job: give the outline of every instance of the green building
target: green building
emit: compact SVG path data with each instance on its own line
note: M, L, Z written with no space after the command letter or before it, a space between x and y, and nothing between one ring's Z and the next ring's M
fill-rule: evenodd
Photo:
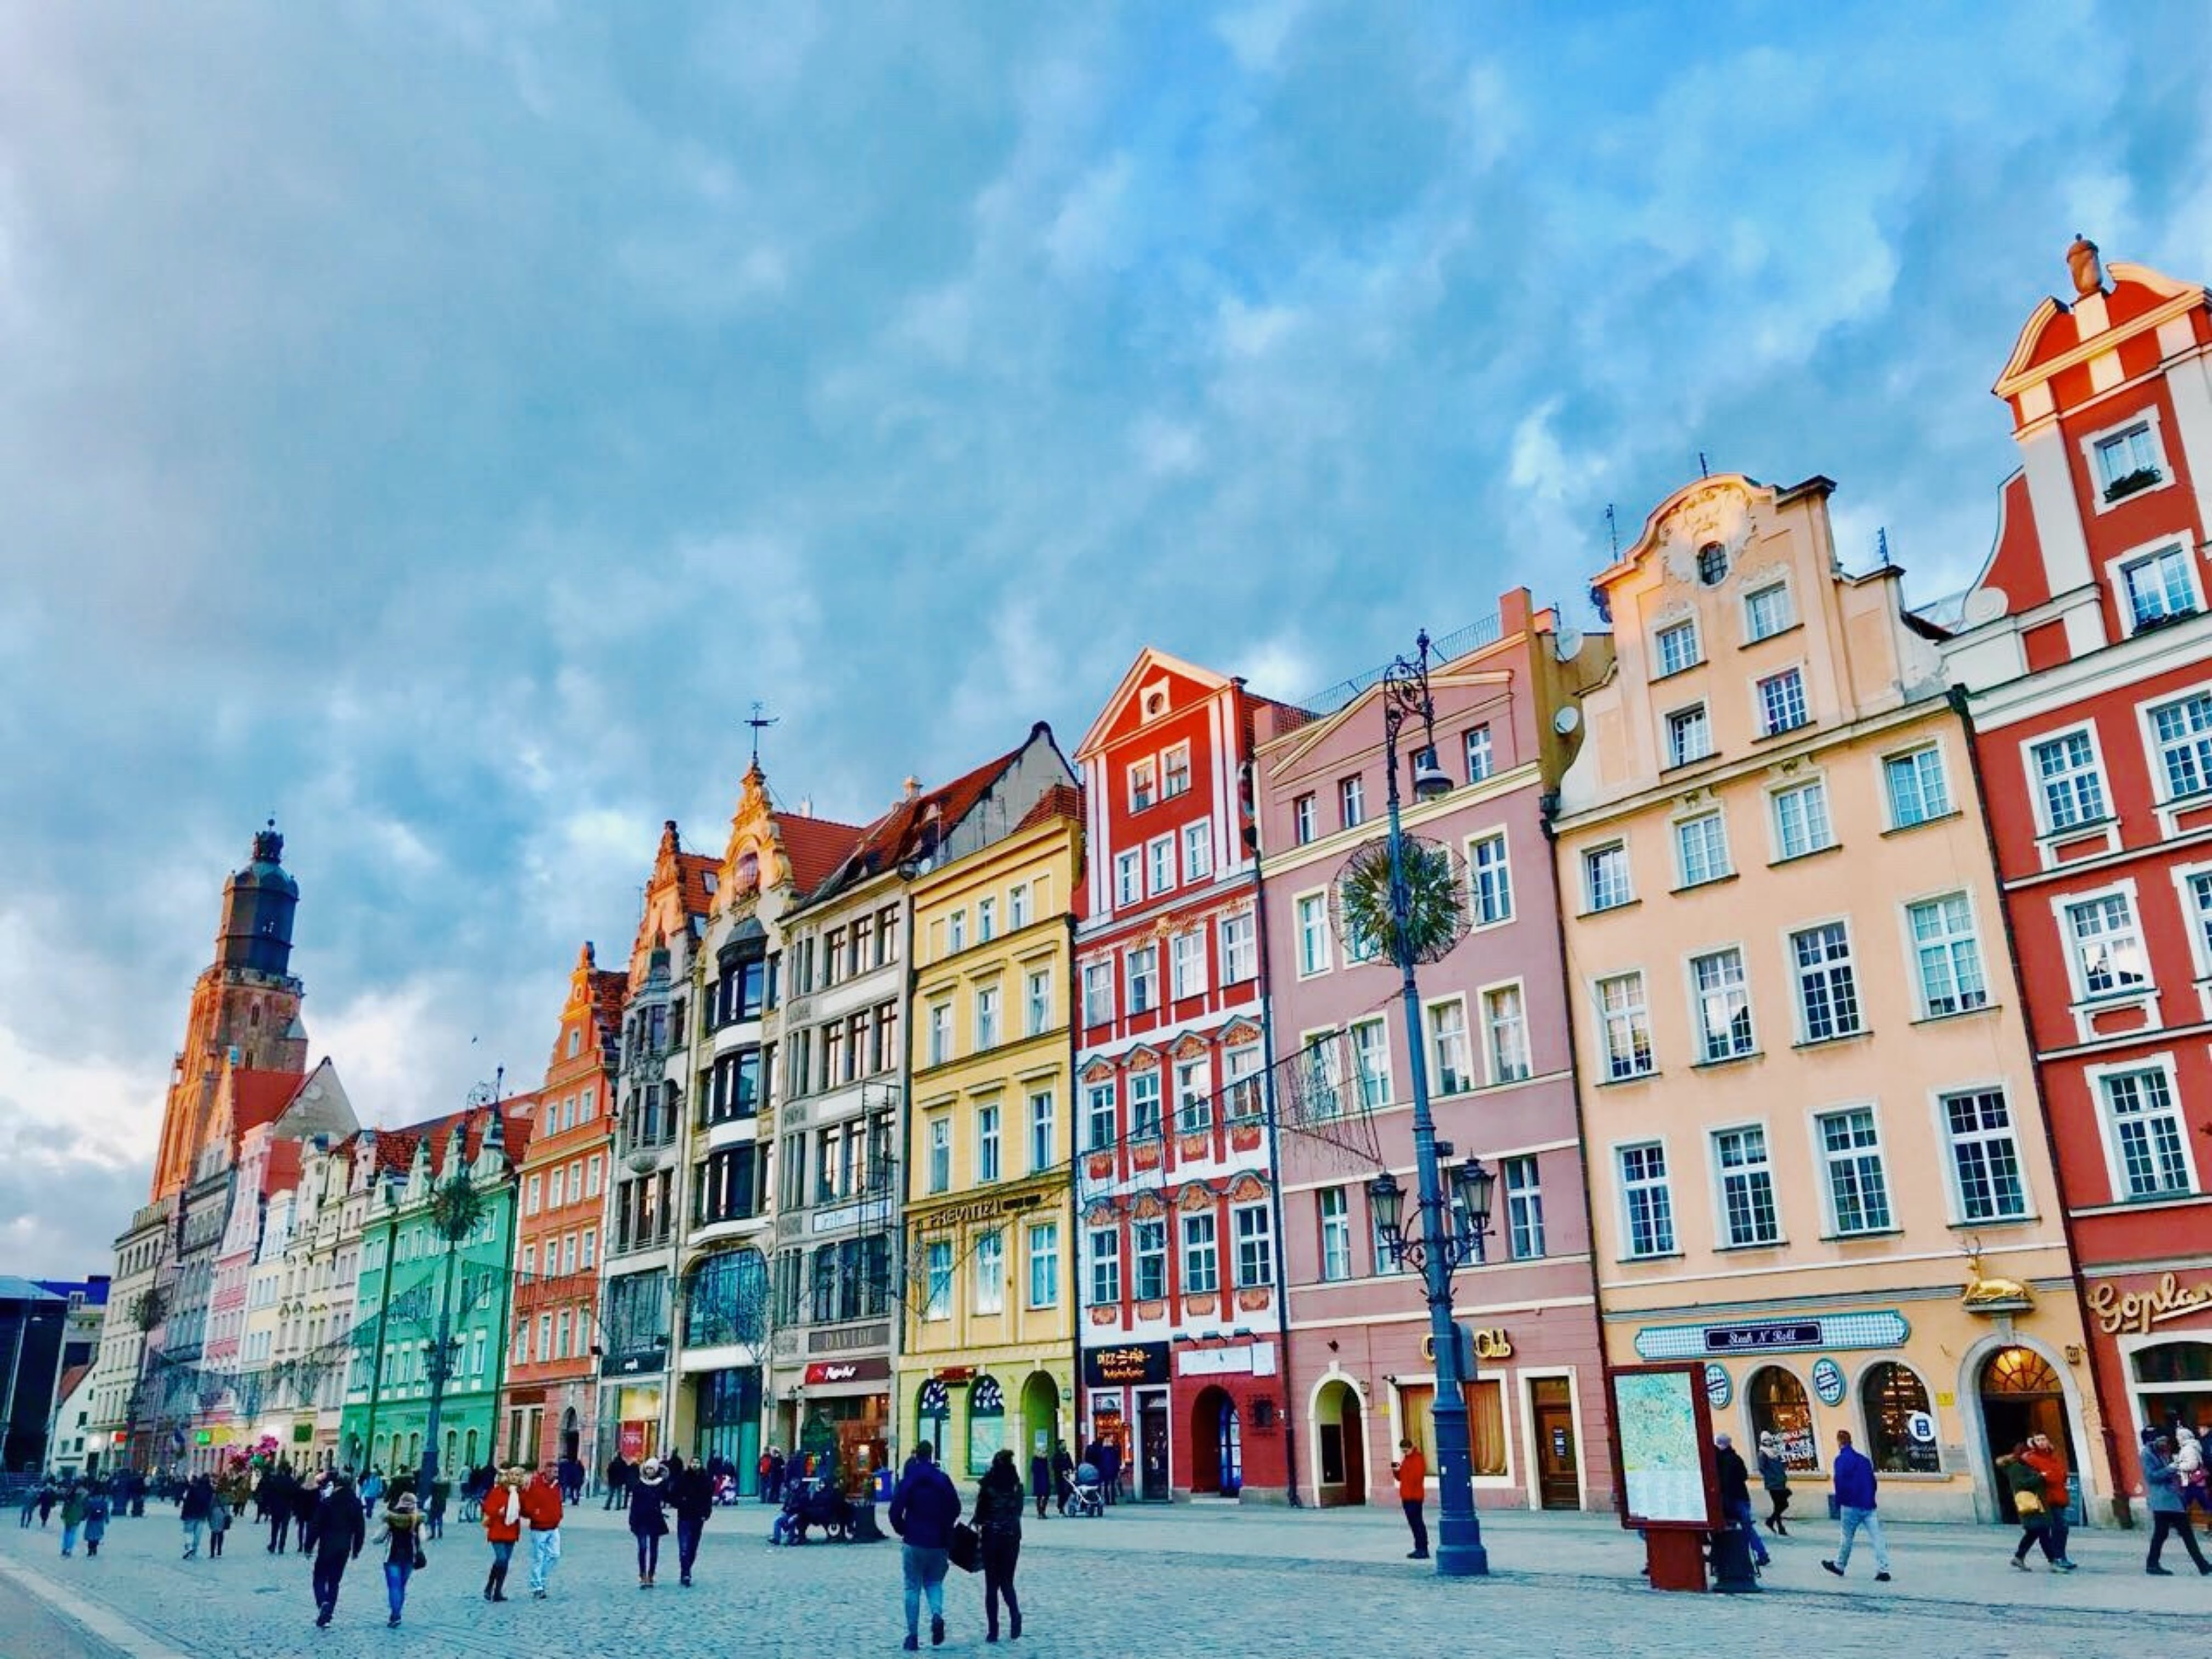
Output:
M373 1466L390 1476L420 1469L429 1430L435 1344L442 1321L449 1333L450 1371L440 1406L438 1478L453 1480L493 1455L511 1292L518 1166L531 1125L526 1116L483 1105L416 1126L361 1133L349 1200L363 1205L348 1380L339 1438L341 1462L362 1472ZM464 1176L474 1200L459 1197L454 1183ZM459 1221L468 1224L450 1247L447 1235Z

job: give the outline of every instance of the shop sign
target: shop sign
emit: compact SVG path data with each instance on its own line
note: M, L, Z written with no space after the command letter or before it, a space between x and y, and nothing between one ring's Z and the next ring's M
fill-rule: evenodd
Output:
M2174 1273L2166 1273L2152 1290L2124 1291L2108 1281L2097 1283L2087 1294L2087 1307L2105 1334L2116 1335L2126 1332L2146 1335L2154 1325L2193 1314L2212 1304L2212 1281L2202 1281L2191 1286L2182 1285Z
M1812 1369L1811 1378L1814 1392L1822 1403L1832 1407L1840 1404L1847 1389L1844 1372L1834 1360L1824 1357L1815 1362Z
M926 1231L951 1227L961 1223L990 1219L1002 1215L1015 1214L1037 1208L1045 1200L1042 1193L1028 1193L964 1203L933 1210L917 1218L918 1227Z
M1733 1383L1729 1374L1724 1367L1717 1363L1707 1363L1705 1372L1705 1385L1710 1406L1716 1410L1724 1410L1730 1403L1733 1395Z
M1916 1443L1933 1445L1936 1438L1936 1425L1931 1414L1917 1411L1910 1413L1907 1419L1907 1429L1909 1436Z
M1084 1381L1088 1387L1108 1387L1128 1384L1164 1383L1170 1380L1169 1344L1164 1340L1086 1349L1083 1352Z
M1636 1333L1635 1349L1640 1358L1649 1361L1699 1358L1716 1354L1768 1352L1824 1348L1844 1350L1880 1349L1901 1346L1910 1335L1910 1325L1901 1314L1891 1310L1748 1324L1715 1326L1691 1325L1645 1328Z
M1472 1340L1474 1357L1479 1360L1500 1360L1511 1358L1515 1352L1508 1333L1504 1328L1476 1328L1468 1332ZM1433 1334L1423 1338L1420 1352L1424 1359L1433 1363L1435 1356Z
M1209 1376L1248 1373L1258 1376L1275 1375L1275 1346L1270 1342L1243 1346L1185 1349L1176 1356L1176 1370L1181 1376Z
M976 1368L972 1365L953 1365L942 1367L933 1373L934 1379L947 1383L968 1382L976 1376Z
M845 1361L810 1363L805 1368L804 1382L810 1387L857 1382L887 1380L890 1374L889 1360L884 1357L873 1357Z

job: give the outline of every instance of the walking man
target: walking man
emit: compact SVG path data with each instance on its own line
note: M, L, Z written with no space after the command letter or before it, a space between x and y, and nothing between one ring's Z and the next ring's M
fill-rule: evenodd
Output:
M179 1505L179 1515L185 1541L183 1559L192 1559L198 1555L203 1529L209 1524L215 1503L213 1486L204 1474L196 1474L185 1488Z
M902 1647L908 1651L917 1650L920 1607L925 1595L930 1608L932 1646L943 1644L945 1636L943 1583L948 1566L951 1531L961 1515L962 1503L951 1480L933 1461L933 1447L927 1440L918 1442L893 1493L888 1513L892 1530L902 1538L902 1565L906 1632Z
M1877 1583L1891 1582L1890 1564L1876 1510L1876 1476L1871 1462L1854 1447L1850 1431L1837 1431L1838 1449L1833 1466L1833 1487L1841 1520L1842 1540L1838 1557L1820 1563L1825 1570L1838 1577L1845 1576L1856 1535L1863 1529L1867 1534L1875 1558Z
M1414 1548L1407 1555L1409 1559L1429 1559L1429 1539L1423 1510L1425 1497L1426 1465L1420 1451L1409 1438L1400 1440L1400 1460L1394 1467L1401 1502L1412 1534Z
M530 1588L532 1599L545 1600L550 1576L561 1554L560 1527L564 1516L560 1480L553 1467L542 1467L522 1493L522 1510L531 1529Z
M258 1489L263 1518L269 1523L269 1540L265 1552L273 1554L284 1554L293 1522L294 1480L288 1467L281 1465L264 1475Z
M696 1462L681 1469L672 1480L670 1498L676 1512L680 1586L690 1588L704 1527L712 1513L714 1500L713 1480L704 1468Z
M1760 1568L1771 1565L1770 1556L1758 1532L1749 1489L1749 1471L1743 1459L1734 1448L1731 1436L1724 1432L1715 1437L1716 1470L1723 1512L1731 1528L1745 1532L1753 1557Z
M2035 1472L2041 1482L2041 1496L2048 1518L2041 1534L2040 1547L2055 1571L2070 1572L2077 1569L2067 1553L2070 1531L2067 1513L2071 1499L2068 1466L2047 1435L2037 1434L2029 1438L2019 1461Z
M341 1581L349 1561L357 1559L366 1538L365 1519L360 1499L343 1474L335 1474L311 1514L302 1549L313 1547L312 1585L318 1610L317 1626L328 1627L334 1614Z
M606 1471L607 1491L605 1509L611 1510L627 1508L629 1498L629 1482L631 1467L618 1450L609 1462Z

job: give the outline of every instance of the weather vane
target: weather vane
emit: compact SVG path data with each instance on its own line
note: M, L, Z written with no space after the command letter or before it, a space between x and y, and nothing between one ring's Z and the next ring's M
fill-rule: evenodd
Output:
M760 738L762 732L779 723L779 718L765 716L765 702L757 700L751 702L751 716L744 723L751 729L751 759L756 768L758 763Z

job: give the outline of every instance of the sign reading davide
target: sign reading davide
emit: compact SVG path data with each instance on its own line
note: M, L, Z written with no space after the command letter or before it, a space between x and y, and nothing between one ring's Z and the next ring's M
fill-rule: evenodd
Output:
M1170 1376L1170 1345L1164 1340L1084 1350L1084 1382L1089 1387L1108 1387L1168 1382Z

